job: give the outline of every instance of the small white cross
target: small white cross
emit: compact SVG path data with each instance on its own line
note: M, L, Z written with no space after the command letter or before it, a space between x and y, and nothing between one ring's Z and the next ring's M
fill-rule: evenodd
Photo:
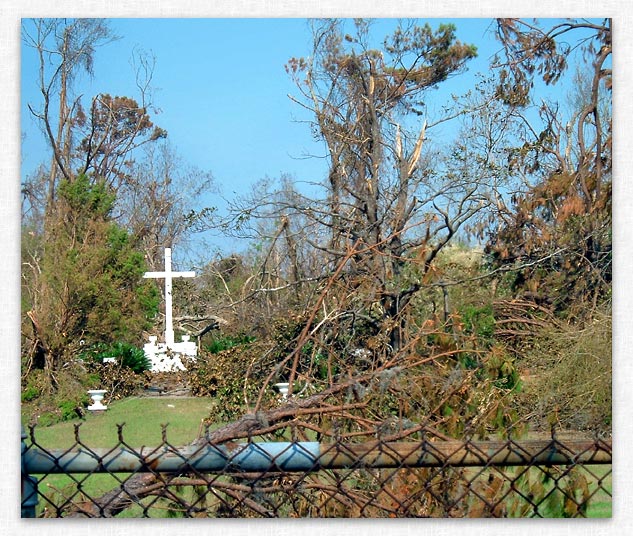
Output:
M185 277L190 278L195 277L195 272L191 271L185 272L173 272L171 265L171 248L165 248L165 271L161 272L146 272L143 277L146 278L165 278L165 342L168 347L174 344L174 336L172 310L172 278L177 277Z

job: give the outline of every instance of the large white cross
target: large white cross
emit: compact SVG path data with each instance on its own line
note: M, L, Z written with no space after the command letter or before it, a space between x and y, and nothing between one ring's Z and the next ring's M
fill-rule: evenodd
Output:
M146 278L165 278L165 342L168 347L174 344L174 336L172 310L172 278L177 277L186 277L190 278L195 277L195 272L191 271L185 272L173 272L171 265L171 248L165 248L165 271L161 272L146 272L143 277Z

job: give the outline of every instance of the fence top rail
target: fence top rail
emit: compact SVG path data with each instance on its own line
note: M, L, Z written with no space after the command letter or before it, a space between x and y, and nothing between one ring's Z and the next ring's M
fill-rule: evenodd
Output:
M374 441L362 443L279 442L224 444L219 445L203 442L176 448L166 445L154 448L141 448L137 450L122 446L109 449L91 448L81 445L71 450L46 450L33 443L23 453L23 468L30 474L116 472L233 472L316 471L321 469L431 467L453 467L519 466L536 465L543 466L585 464L612 464L612 440L574 440L564 441L552 440L529 440L473 441L469 440L388 442Z

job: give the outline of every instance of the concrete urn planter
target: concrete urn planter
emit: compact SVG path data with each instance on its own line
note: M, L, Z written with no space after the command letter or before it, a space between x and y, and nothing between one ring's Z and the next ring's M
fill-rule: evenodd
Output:
M288 398L287 397L289 387L289 383L276 383L274 386L276 387L284 399Z
M88 410L93 411L102 411L107 410L107 406L103 405L102 401L107 390L89 390L88 393L93 400L93 404L87 407Z

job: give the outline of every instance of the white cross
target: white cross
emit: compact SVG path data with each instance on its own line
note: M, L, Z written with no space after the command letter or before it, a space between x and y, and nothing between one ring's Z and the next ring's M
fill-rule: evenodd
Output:
M186 277L190 278L195 277L195 272L191 271L185 272L173 272L171 266L171 248L165 248L165 271L161 272L146 272L143 277L146 278L165 278L165 342L168 347L174 344L174 336L172 312L172 278L177 277Z

